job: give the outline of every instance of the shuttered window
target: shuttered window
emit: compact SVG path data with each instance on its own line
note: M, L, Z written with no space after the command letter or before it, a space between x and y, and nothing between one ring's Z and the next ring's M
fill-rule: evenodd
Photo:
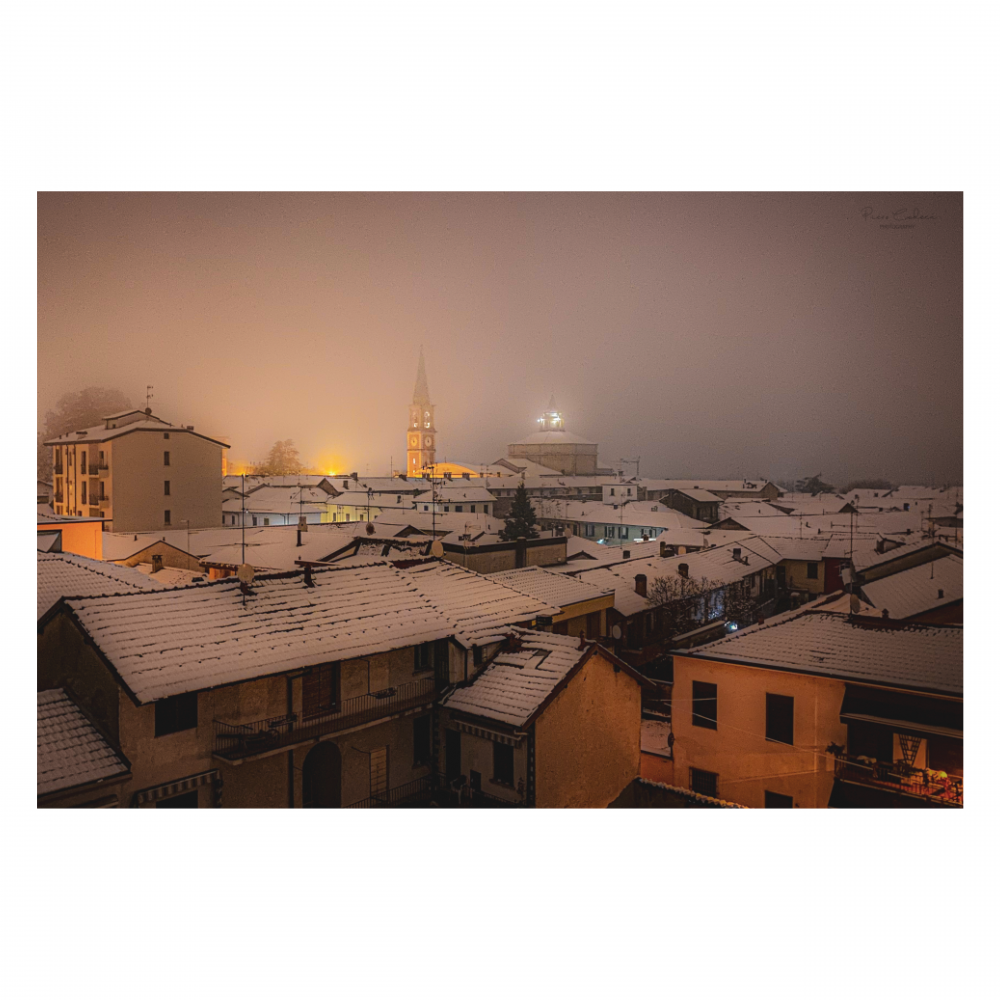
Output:
M388 785L388 746L371 751L370 756L370 795L374 797L386 793Z
M303 715L310 716L339 711L340 689L340 663L326 664L312 668L303 678Z

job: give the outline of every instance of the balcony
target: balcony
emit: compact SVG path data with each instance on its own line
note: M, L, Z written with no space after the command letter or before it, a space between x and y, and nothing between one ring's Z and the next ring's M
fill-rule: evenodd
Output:
M838 755L835 766L835 775L838 780L881 789L898 794L918 797L930 800L936 804L961 807L963 803L963 778L940 771L913 769L900 760L891 764L864 757L854 758Z
M101 479L107 478L109 474L109 468L107 460L97 462L97 473Z
M56 491L53 498L55 502L60 504L64 502L64 492Z
M428 678L343 701L335 711L310 716L286 715L244 724L234 724L215 720L214 755L227 760L238 760L304 742L328 734L363 725L433 702L436 692L434 678Z
M98 477L98 465L94 463L88 464L88 475L91 477Z
M98 497L98 503L100 507L105 509L111 506L111 497L108 495L102 495Z
M351 804L344 808L386 808L425 805L430 798L435 788L435 779L433 775L428 775Z

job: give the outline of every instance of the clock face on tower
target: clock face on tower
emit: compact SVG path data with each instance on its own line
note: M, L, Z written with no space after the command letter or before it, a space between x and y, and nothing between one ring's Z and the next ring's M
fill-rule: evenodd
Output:
M432 439L429 435L423 439L425 440L424 441L425 447L430 447L432 443Z
M419 435L411 435L410 437L409 444L412 449L416 449L419 448Z

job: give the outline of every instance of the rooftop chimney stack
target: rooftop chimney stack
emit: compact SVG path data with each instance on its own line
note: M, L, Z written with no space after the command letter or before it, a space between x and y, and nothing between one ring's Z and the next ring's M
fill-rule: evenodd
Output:
M682 578L687 579L688 577L689 568L688 564L683 563L678 565L677 569L679 574Z
M734 547L732 551L734 561L741 561L742 551L740 547Z
M635 592L639 595L645 597L647 596L647 578L645 574L637 574L635 577Z

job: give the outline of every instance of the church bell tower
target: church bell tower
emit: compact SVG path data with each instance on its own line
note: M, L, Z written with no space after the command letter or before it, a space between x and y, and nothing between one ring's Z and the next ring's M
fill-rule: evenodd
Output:
M417 476L435 464L435 448L434 407L430 401L422 346L420 351L417 376L412 403L409 409L409 423L407 433L407 462L406 475Z

